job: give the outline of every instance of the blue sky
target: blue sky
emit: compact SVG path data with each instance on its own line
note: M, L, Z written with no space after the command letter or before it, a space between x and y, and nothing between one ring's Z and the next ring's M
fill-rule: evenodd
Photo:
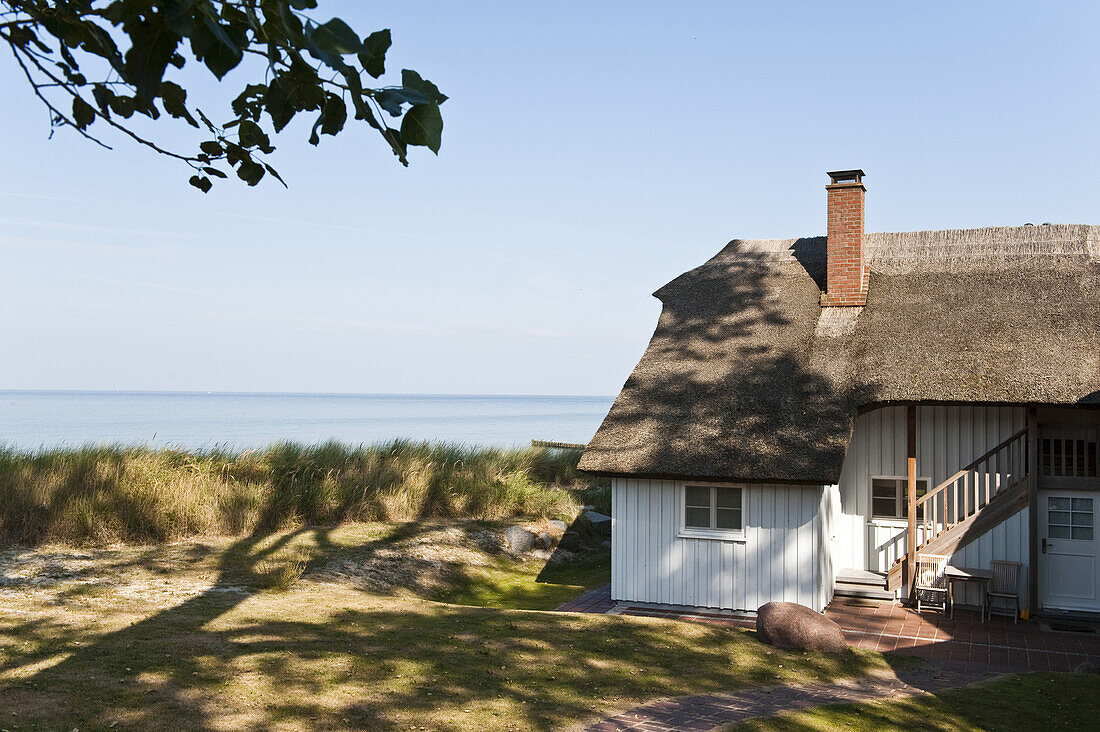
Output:
M321 0L318 16L340 15L361 32L393 28L388 68L414 67L446 92L444 145L438 158L418 148L407 170L364 127L309 147L306 121L277 137L276 165L291 187L220 184L206 197L188 186L184 169L119 140L109 153L60 130L49 141L47 121L9 59L0 65L6 107L0 119L0 343L0 387L328 392L614 394L644 349L660 309L651 292L738 237L823 234L826 170L861 166L868 174L867 228L884 231L1050 222L1100 223L1100 51L1094 41L1100 10L1095 3L457 3L373 4ZM225 92L200 77L184 76L212 109ZM187 129L171 128L167 138L187 146Z

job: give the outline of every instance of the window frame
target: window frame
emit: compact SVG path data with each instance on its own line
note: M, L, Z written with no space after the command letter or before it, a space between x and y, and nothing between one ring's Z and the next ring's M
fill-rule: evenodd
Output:
M908 476L886 475L871 475L868 479L868 494L869 504L868 521L877 524L892 524L907 525L907 516L902 513L902 508L907 502L906 491L907 493ZM875 501L874 484L875 480L884 481L895 481L895 505L896 515L890 516L876 515L874 505ZM921 482L925 484L924 495L932 489L931 477L925 476L918 476L916 480L918 485L918 498L922 495L919 490ZM920 512L917 518L919 524L921 517Z
M746 512L745 499L746 492L744 484L728 483L714 483L702 481L681 481L678 485L678 504L679 524L678 537L683 538L740 541L745 541ZM706 488L710 489L710 528L686 526L686 510L687 490L688 486ZM717 490L721 488L735 489L739 492L740 506L740 528L734 529L717 528Z

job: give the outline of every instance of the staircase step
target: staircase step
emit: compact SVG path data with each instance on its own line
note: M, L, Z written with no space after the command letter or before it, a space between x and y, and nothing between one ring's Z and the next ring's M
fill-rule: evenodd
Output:
M864 570L852 569L843 569L838 572L837 577L837 583L841 583L855 585L865 585L870 587L881 588L885 587L886 577L885 573L878 573Z
M838 581L835 586L834 591L834 597L846 597L889 601L895 599L894 593L886 590L882 583L877 588L862 584L853 584Z

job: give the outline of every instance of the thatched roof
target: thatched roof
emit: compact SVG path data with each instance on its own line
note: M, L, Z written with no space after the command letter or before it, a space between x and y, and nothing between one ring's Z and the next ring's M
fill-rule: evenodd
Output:
M865 235L870 272L868 299L865 308L822 308L819 303L825 265L825 237L784 240L734 240L703 266L685 273L655 293L664 305L653 339L582 458L580 468L596 473L762 481L836 483L856 413L869 405L913 401L1052 404L1100 404L1100 227L1069 225L1033 226Z

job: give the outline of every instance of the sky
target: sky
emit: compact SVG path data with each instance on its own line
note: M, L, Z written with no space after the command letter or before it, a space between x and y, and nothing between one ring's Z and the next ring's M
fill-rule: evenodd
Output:
M1100 224L1100 48L1094 41L1100 15L1098 3L477 2L371 3L321 0L315 18L341 17L362 34L392 28L388 81L403 67L416 69L448 95L441 154L414 148L406 170L364 125L309 146L309 121L296 122L275 139L274 163L290 186L221 183L205 196L187 184L188 169L108 134L111 152L92 146L67 129L55 133L10 59L0 62L4 105L0 120L0 389L94 389L386 393L615 394L643 351L661 309L652 292L682 272L704 262L733 238L821 235L825 227L825 171L858 167L867 172L867 229L893 231L1052 222ZM177 77L208 112L245 78L232 73L220 88L198 70ZM186 129L172 125L157 134L187 150L194 144Z

